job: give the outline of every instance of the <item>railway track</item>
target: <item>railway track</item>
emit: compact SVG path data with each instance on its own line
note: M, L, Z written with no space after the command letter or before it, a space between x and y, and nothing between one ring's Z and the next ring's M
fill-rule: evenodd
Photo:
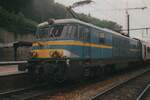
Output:
M137 98L136 100L146 100L147 99L148 100L148 97L150 100L150 85L149 83L146 87L145 89L144 87L144 89Z
M84 86L86 87L86 84L81 86L82 85L75 85L77 86L73 85L64 87L62 87L52 84L42 83L44 84L37 84L29 87L17 89L16 90L12 90L5 92L0 93L0 100L42 100L46 98L49 98L45 100L55 100L56 100L57 97L62 97L63 95L67 97L66 94L64 94L61 92L65 92L66 91L72 94L73 95L75 95L71 92L75 90L79 91L81 90L78 90L78 87L84 90L83 88ZM150 71L150 69L145 69L147 70L139 71L138 74L134 75L130 79L126 80L128 82L133 79L137 79L136 78L143 75L144 74L149 73L146 71ZM74 98L71 100L88 100L86 99L82 99L81 97L81 99L77 97L77 98L74 99ZM106 90L108 90L110 89L111 92L111 88L113 89L112 87L108 89L106 89L105 88L105 92L107 92ZM98 100L100 99L96 99L92 98L91 100ZM66 99L63 100L70 100L71 98L70 99L66 98ZM122 83L124 82L120 82L120 84L121 86L121 83L124 84ZM91 85L89 84L87 86L88 87ZM90 91L86 89L84 89L87 91ZM62 93L61 96L59 93ZM80 96L80 92L78 93ZM108 100L112 100L114 99L110 99ZM98 96L97 94L95 97ZM117 88L117 83L116 86ZM122 99L117 99L120 100ZM117 80L119 81L121 80ZM93 84L92 82L91 84ZM111 82L110 84L112 84ZM57 99L57 100L58 100L60 99ZM129 100L128 98L127 100ZM114 87L115 89L115 86ZM103 92L104 94L104 91Z
M39 84L35 84L31 86L24 88L23 88L12 90L5 92L1 92L0 95L0 100L26 100L30 98L34 98L33 97L41 95L46 93L47 91L48 93L47 87L48 83L43 83Z
M45 94L41 96L39 96L28 100L87 100L94 96L95 98L95 96L98 92L102 92L101 93L105 91L109 88L110 88L115 85L121 83L124 79L124 81L127 80L131 79L131 78L140 76L142 74L147 73L145 72L150 71L150 69L140 69L137 71L131 71L127 73L122 73L122 75L116 75L111 78L109 78L105 80L98 82L98 81L84 84L78 83L78 85L76 84L72 85L74 86L69 86L62 88L60 87L56 92ZM113 100L111 99L106 99L109 100ZM125 98L124 100L126 100Z
M9 90L10 92L10 90L14 90L14 89L23 87L27 86L31 84L31 80L30 82L29 77L27 73L25 72L18 72L16 73L9 73L1 75L0 76L0 92L5 92Z
M101 92L94 96L95 97L90 98L90 100L144 100L142 99L147 90L148 90L149 86L148 84L148 86L148 87L144 89L144 91L140 94L140 90L141 92L143 89L148 83L149 84L150 80L149 78L150 74L150 69L145 71L141 73L140 73L137 75L127 80L125 80L105 90Z
M24 93L28 91L29 94L29 90L30 91L43 85L39 84L37 84L34 82L30 80L29 75L25 72L16 72L14 73L9 73L1 74L0 77L0 100L23 100L21 99L16 99L20 97L16 95L19 94L19 95Z
M0 75L0 100L25 100L33 97L36 96L42 95L42 94L47 92L49 88L48 87L48 83L44 82L42 83L38 83L34 81L31 80L29 75L25 72L18 72L14 73L9 73Z

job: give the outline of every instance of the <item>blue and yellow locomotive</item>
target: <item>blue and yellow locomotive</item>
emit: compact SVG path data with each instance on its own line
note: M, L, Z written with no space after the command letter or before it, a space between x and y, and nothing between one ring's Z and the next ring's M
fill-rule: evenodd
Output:
M32 48L32 58L29 62L28 71L34 76L44 79L53 79L56 81L61 82L65 80L75 80L84 77L100 77L104 75L104 73L111 71L115 69L121 69L125 68L131 63L136 63L141 61L142 59L142 43L138 40L132 39L110 30L98 27L91 24L87 23L74 19L60 19L58 20L50 20L46 22L39 24L37 30L36 34L36 38L33 43Z

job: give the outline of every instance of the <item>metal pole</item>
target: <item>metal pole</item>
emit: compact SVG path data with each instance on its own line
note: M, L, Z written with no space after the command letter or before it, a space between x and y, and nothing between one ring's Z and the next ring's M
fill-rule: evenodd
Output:
M146 28L146 33L148 36L148 28Z
M127 18L127 36L130 37L130 14L129 16L128 10L126 10Z
M135 10L142 9L143 10L147 8L148 7L141 7L139 8L128 8L126 9L127 19L127 28L128 34L127 35L129 38L130 34L130 16L128 12L128 10Z
M17 59L17 48L19 47L15 46L14 47L14 61L18 60Z

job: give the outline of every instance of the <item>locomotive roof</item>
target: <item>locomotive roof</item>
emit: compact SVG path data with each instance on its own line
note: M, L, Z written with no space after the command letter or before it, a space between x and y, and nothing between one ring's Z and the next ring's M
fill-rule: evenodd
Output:
M120 34L120 33L113 31L109 29L99 27L92 24L81 21L77 19L57 19L56 21L55 19L55 24L59 24L72 23L77 23L89 26L90 27L92 27L100 30L103 31L114 34L121 37L128 39L130 39L136 41L137 41L137 40L130 38ZM44 22L38 25L39 27L44 25L48 25L48 22Z

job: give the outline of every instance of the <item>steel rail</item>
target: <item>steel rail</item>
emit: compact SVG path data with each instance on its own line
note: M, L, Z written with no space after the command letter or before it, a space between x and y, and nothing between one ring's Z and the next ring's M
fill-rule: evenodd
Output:
M144 97L150 88L150 84L149 83L146 87L140 94L137 98L136 100L143 100Z
M105 90L101 92L89 99L90 100L98 100L99 97L104 95L110 92L114 89L132 80L144 74L145 74L145 73L150 71L150 69L149 69L145 71L138 74L139 75L134 76L129 79L123 81Z
M22 92L33 89L44 86L48 85L48 83L41 83L43 84L38 84L31 86L23 88L17 89L12 90L4 92L0 92L0 97L4 97L8 95L12 95L17 93Z
M2 77L10 77L20 75L24 75L28 73L27 71L21 71L17 72L12 72L4 73L0 73L0 81Z

